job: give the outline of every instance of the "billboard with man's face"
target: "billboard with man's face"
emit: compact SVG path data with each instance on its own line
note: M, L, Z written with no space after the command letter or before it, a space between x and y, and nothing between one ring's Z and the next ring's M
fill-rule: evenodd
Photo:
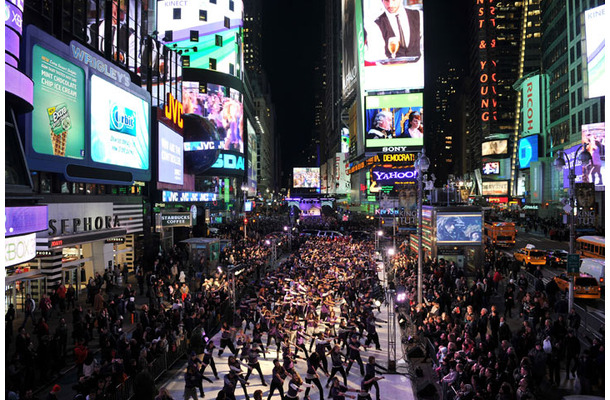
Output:
M423 5L421 0L363 0L364 38L364 90L369 91L396 89L420 89L424 87L423 20Z
M482 217L481 213L438 213L436 219L437 243L441 244L450 243L475 244L480 244L482 239Z

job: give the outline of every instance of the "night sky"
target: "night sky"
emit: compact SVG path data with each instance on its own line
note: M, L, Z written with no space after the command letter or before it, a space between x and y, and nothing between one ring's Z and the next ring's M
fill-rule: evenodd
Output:
M263 0L264 17L263 44L263 62L271 86L272 98L276 112L276 131L280 136L281 165L284 176L280 183L286 183L286 177L295 166L307 166L300 152L310 143L313 135L314 97L315 93L314 66L321 56L321 48L324 17L324 1L289 1ZM426 87L446 68L447 61L451 60L457 66L466 68L468 48L467 43L468 12L472 3L467 0L426 0L424 8L424 41L426 61ZM424 93L424 103L426 107L433 106L430 102L432 93Z

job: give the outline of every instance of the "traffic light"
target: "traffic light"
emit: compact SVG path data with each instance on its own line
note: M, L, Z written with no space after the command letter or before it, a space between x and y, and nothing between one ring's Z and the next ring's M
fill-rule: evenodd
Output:
M248 223L248 219L246 218L244 218L244 224L247 224Z

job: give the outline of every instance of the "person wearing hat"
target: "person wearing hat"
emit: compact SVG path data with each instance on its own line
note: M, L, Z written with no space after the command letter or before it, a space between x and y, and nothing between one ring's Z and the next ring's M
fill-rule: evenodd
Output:
M52 387L52 388L49 394L47 395L46 400L56 400L58 399L57 395L61 390L61 389L60 385L56 384Z

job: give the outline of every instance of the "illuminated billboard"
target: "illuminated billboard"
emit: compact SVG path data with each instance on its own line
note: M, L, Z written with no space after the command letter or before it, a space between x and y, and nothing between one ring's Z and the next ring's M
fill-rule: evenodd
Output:
M510 158L499 159L495 158L483 158L482 161L483 165L482 169L482 173L487 179L504 180L510 179L511 169L511 162Z
M404 94L377 96L367 96L365 102L365 117L366 149L377 149L389 146L410 147L423 147L424 140L423 117L423 94L419 93Z
M242 96L240 92L234 89L214 84L201 84L198 82L183 82L183 86L182 101L185 114L192 114L199 115L214 123L220 141L223 141L222 150L226 150L244 153L244 137L243 120L244 116L243 111Z
M184 181L183 171L184 165L184 159L183 138L179 135L164 125L160 123L158 125L159 144L158 155L158 165L159 171L158 178L159 182L181 185L183 185Z
M592 98L605 96L607 89L607 80L605 72L605 39L607 32L607 22L605 16L605 4L598 7L585 11L584 15L585 23L586 61L586 68L588 80L586 87L587 92L585 98Z
M354 89L357 76L357 68L358 64L357 62L356 29L355 25L356 21L356 11L355 2L361 0L342 0L342 6L343 26L342 33L343 37L341 42L343 47L342 52L343 53L342 64L343 93L344 97L349 97L349 95Z
M504 155L508 153L508 139L502 139L500 140L495 140L482 143L482 156Z
M508 181L482 181L482 196L502 196L508 194Z
M293 167L293 188L320 188L320 169L316 167Z
M591 160L582 168L583 178L582 182L589 183L593 183L598 190L603 190L604 186L603 176L605 175L605 123L599 123L584 125L582 127L582 141L585 148L591 156Z
M529 168L531 162L535 162L538 161L538 151L539 135L532 135L519 139L518 145L519 163L519 168L522 169Z
M521 87L522 101L523 106L522 111L522 119L523 125L522 132L522 136L541 133L541 118L540 95L541 86L540 85L540 75L536 75L528 78L523 82Z
M500 172L500 162L498 161L494 161L492 162L485 162L483 165L482 171L483 175L498 175Z
M437 244L453 243L460 244L481 244L482 238L482 217L481 213L437 213L436 220Z
M178 1L162 0L157 2L157 30L162 41L166 46L181 53L185 67L205 69L210 69L237 76L238 71L241 70L242 60L243 1L239 0L219 1L195 0L184 0Z
M414 167L391 167L375 166L371 168L371 181L376 182L376 186L403 185L415 184L417 177L417 172Z
M132 82L129 73L101 57L80 43L72 41L69 46L31 25L26 28L26 72L34 81L34 110L25 117L25 153L31 170L61 173L68 181L81 182L119 184L131 184L134 180L150 181L150 93ZM102 169L113 173L100 173Z
M420 89L424 87L423 20L423 5L419 2L404 0L381 1L377 0L363 0L364 37L364 90L369 91L395 89Z
M91 76L91 158L96 162L145 170L149 168L150 124L150 107L148 102L132 94L97 76Z

